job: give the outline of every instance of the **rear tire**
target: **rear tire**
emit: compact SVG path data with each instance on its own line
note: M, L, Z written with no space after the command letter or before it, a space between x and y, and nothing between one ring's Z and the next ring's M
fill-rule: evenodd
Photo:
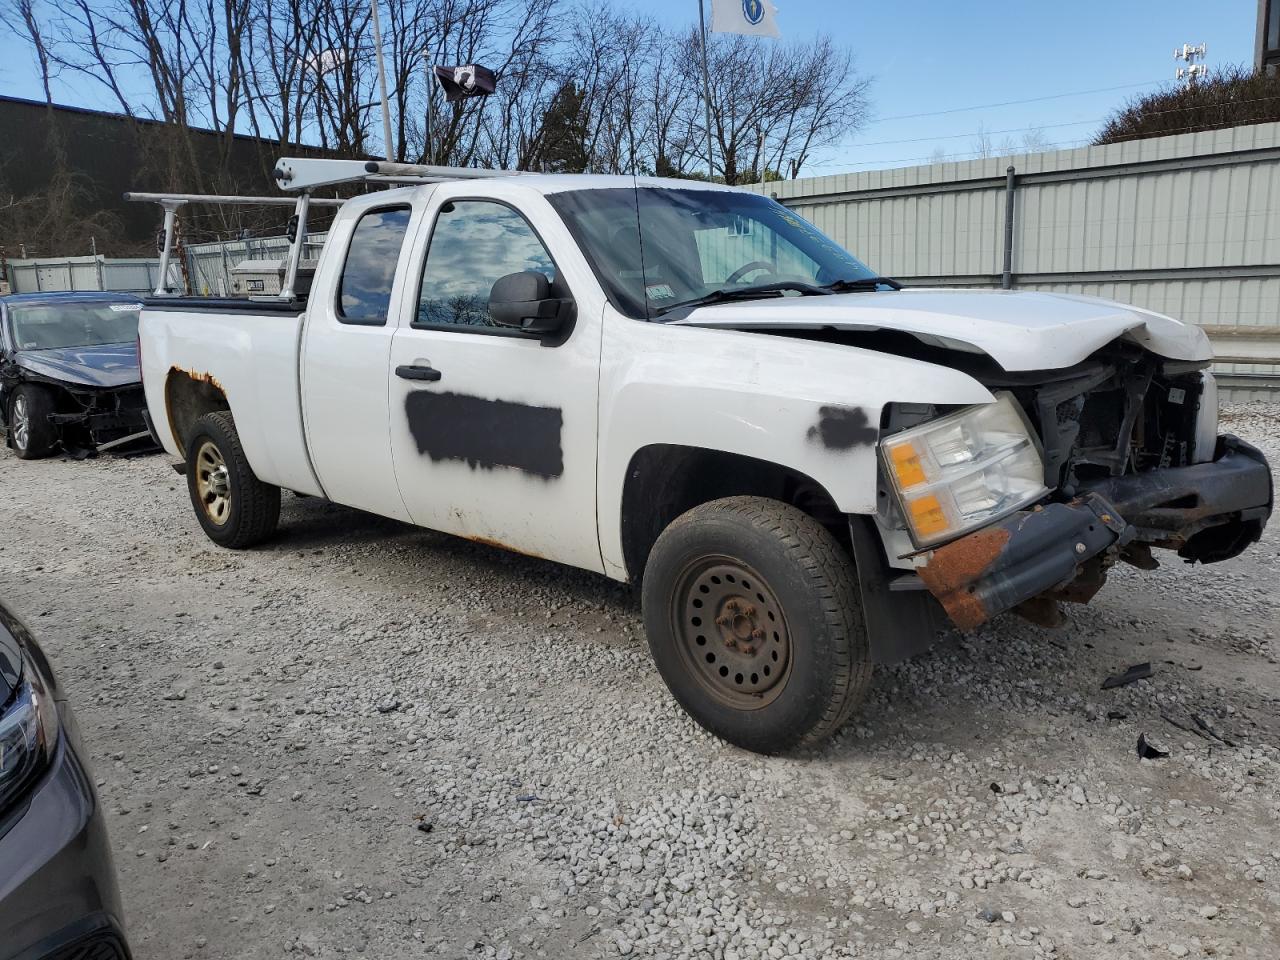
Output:
M280 509L280 489L258 479L245 457L230 411L220 411L202 416L196 424L187 447L186 472L190 497L198 520L208 537L217 544L232 549L241 549L255 545L271 537L277 529Z
M814 519L793 506L761 497L731 497L699 505L676 519L658 538L645 569L641 600L649 643L658 670L680 704L699 724L726 741L758 753L773 754L818 743L838 731L865 696L872 667L853 563L832 535Z
M49 416L55 412L55 404L53 394L43 387L31 384L21 384L15 391L10 401L8 419L10 443L19 459L32 460L47 457L58 446L59 434L55 425L49 422Z

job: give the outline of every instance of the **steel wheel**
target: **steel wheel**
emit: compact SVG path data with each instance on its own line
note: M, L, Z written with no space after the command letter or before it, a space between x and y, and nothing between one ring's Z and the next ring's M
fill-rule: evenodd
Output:
M209 521L218 526L225 524L230 516L231 504L231 492L229 471L222 453L212 441L205 441L198 450L194 468L196 472L196 483L199 500Z
M27 397L20 393L14 400L11 410L11 423L14 445L21 450L27 450L30 440L30 414Z
M198 419L187 441L186 482L193 509L204 532L214 543L233 549L242 549L263 542L276 530L280 511L280 488L262 482L254 472L246 457L230 411L215 411L204 415Z
M672 627L681 657L700 686L720 703L737 710L755 710L771 704L783 691L791 669L791 643L784 612L772 589L758 573L731 557L712 556L695 561L684 570L671 597Z

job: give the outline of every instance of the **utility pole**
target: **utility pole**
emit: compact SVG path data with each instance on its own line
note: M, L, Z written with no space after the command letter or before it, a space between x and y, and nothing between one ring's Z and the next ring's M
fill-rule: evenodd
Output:
M371 0L372 23L380 89L384 137L384 153L388 161L394 160L393 152L392 131L388 98L383 48L380 26L378 0Z

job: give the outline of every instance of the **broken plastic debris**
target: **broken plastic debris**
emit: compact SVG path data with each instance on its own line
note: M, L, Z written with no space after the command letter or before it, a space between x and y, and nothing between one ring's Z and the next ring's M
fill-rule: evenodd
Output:
M1106 718L1111 721L1121 721L1127 719L1127 714L1121 711L1113 710L1106 713Z
M1165 758L1169 756L1169 752L1158 748L1149 743L1144 734L1140 734L1137 743L1137 752L1140 759L1146 759L1151 760Z
M1153 670L1150 661L1130 666L1124 673L1109 676L1102 682L1102 689L1109 689L1130 684L1142 679L1153 677Z

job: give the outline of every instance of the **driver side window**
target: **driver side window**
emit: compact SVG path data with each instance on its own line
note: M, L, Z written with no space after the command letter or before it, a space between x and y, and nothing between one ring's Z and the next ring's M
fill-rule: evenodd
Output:
M555 266L547 250L524 217L514 209L502 203L480 200L447 201L441 208L435 223L423 269L415 326L440 327L495 327L488 310L490 291L497 280L509 274L530 271L542 272L553 285L556 279Z

